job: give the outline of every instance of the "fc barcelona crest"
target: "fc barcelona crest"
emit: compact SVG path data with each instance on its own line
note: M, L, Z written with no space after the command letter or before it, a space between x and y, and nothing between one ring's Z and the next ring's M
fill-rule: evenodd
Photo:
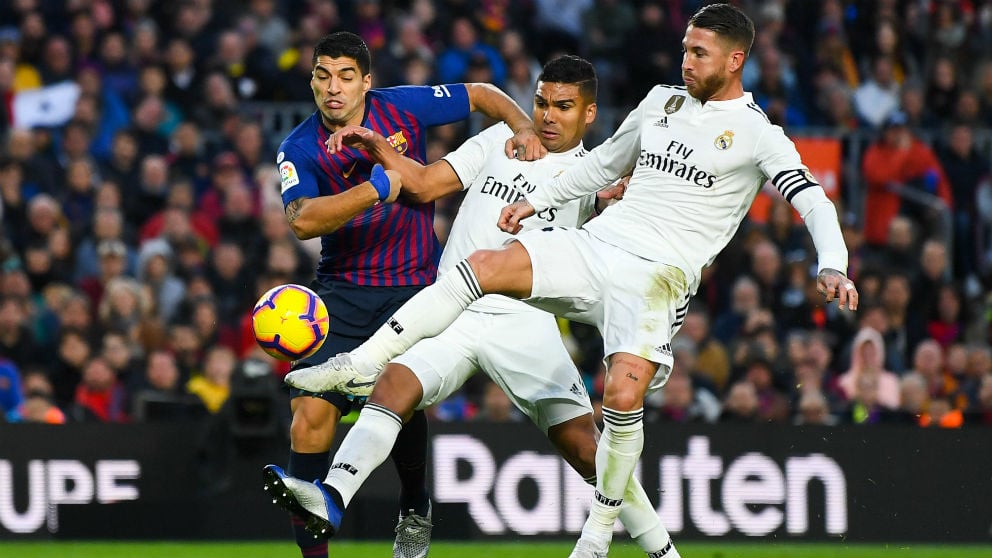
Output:
M408 143L405 137L402 132L397 132L386 139L390 146L394 148L398 153L403 154L408 148Z
M714 144L717 149L722 150L727 150L732 146L734 133L730 130L726 130L715 139Z
M666 114L672 114L676 112L681 108L684 103L685 99L685 95L672 95L666 103L664 107Z

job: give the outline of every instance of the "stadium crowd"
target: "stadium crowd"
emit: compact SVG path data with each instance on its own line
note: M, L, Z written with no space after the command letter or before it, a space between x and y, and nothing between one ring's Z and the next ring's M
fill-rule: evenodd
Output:
M271 285L312 280L314 245L297 241L283 215L274 150L279 138L255 116L263 103L310 102L311 45L331 30L359 32L373 52L374 86L491 81L529 108L540 64L559 53L577 53L593 61L600 77L599 104L621 118L657 83L680 83L681 31L701 0L220 0L12 0L0 6L0 379L0 417L10 422L137 421L219 413L233 391L260 375L281 378L289 368L260 352L251 333L250 308ZM843 140L846 160L862 162L841 184L837 202L863 304L855 315L817 301L814 253L807 233L783 198L770 199L767 214L749 221L708 270L672 348L677 364L666 388L649 399L645 420L674 422L891 423L949 427L992 424L992 268L988 128L992 127L992 1L984 0L741 0L758 28L744 83L768 116L796 137L811 129ZM431 411L435 420L520 420L504 394L483 377ZM601 340L588 325L561 322L563 336L595 398L602 390ZM429 150L434 160L488 123L477 120L435 132ZM442 240L457 200L443 200L435 223ZM173 411L150 413L151 403L164 403Z

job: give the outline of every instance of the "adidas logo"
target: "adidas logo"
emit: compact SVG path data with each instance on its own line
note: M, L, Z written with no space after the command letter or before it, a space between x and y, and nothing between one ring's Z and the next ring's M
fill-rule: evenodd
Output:
M663 344L663 345L655 347L654 350L659 353L666 356L672 356L672 352L671 345L668 343Z
M576 395L581 397L584 396L584 391L582 387L576 383L573 383L570 388L570 392Z
M653 124L654 126L667 128L668 126L668 120L667 116L664 116Z

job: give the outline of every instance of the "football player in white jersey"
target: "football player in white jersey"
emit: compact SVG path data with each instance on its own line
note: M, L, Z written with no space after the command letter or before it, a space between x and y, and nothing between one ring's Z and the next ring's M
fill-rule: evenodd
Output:
M525 199L505 208L498 224L505 230L516 233L524 219L595 191L600 185L632 171L630 186L623 198L581 228L527 231L499 250L479 250L404 305L374 336L356 350L286 377L287 383L306 389L347 390L346 382L372 378L383 365L418 340L438 334L468 305L485 294L496 293L514 297L566 317L595 324L602 333L608 366L603 405L605 429L596 454L597 486L590 514L571 556L605 558L625 490L643 447L643 399L648 391L663 386L672 366L670 339L679 328L702 271L724 247L739 226L762 184L769 179L804 219L818 253L818 287L828 303L837 298L840 308L857 309L857 286L846 276L847 253L834 207L780 127L772 125L741 84L741 73L754 37L754 24L741 10L728 4L709 4L691 16L684 37L682 70L685 87L656 86L623 122L612 137L548 185L525 194Z
M555 317L521 301L495 294L478 299L438 336L421 340L386 366L359 418L337 452L322 487L337 507L346 507L369 474L387 458L403 423L418 409L426 408L452 395L476 370L483 370L537 426L543 430L566 461L589 483L595 483L595 456L599 432L592 418L592 408L579 372L562 344ZM404 194L424 203L463 189L467 191L458 211L438 268L443 274L480 248L497 247L514 238L494 225L504 207L565 172L588 153L581 142L587 126L595 120L597 79L593 65L578 56L563 56L547 63L538 79L533 116L538 134L549 155L532 163L506 158L503 146L513 133L503 122L490 127L438 161L426 167L396 152L382 136L358 126L344 128L328 139L329 150L336 151L344 144L362 149L388 169L399 171L404 178ZM631 477L619 518L649 557L677 558L678 554L640 483ZM576 227L586 221L597 208L597 195L591 193L547 210L523 224L525 229L560 226ZM281 497L284 487L302 483L271 466L266 467L267 486L278 504L297 511L300 503ZM309 526L324 536L331 536L338 525L310 519ZM605 189L598 204L623 193L623 185Z

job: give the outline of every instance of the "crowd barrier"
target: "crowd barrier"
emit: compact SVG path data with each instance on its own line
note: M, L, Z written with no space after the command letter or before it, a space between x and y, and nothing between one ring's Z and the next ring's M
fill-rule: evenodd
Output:
M891 426L821 428L730 425L649 425L638 473L661 518L679 540L762 537L789 540L992 542L992 448L986 430L928 430ZM286 515L270 504L261 488L260 467L269 462L284 463L288 449L286 439L237 437L224 424L202 423L135 425L8 425L0 428L0 539L274 539L290 537ZM432 424L430 468L437 539L518 539L523 536L554 539L575 537L585 517L591 489L555 455L542 433L528 424ZM375 473L349 509L340 536L350 538L392 538L398 484L389 462Z

